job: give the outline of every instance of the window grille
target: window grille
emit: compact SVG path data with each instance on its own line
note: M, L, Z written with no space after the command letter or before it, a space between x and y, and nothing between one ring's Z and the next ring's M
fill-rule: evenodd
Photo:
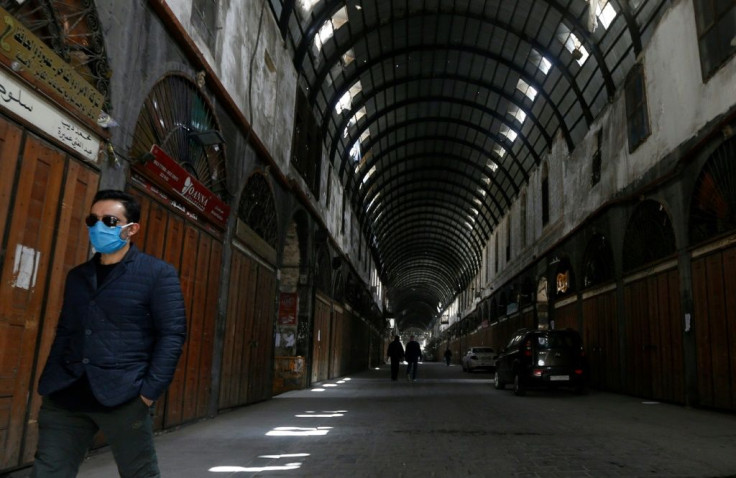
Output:
M736 230L736 137L732 137L713 152L703 168L696 182L691 200L690 217L690 244L696 244L712 238L716 236Z
M277 245L278 231L277 216L275 204L272 192L265 176L257 173L250 177L246 184L240 200L238 212L238 217L244 222L260 237L275 249Z

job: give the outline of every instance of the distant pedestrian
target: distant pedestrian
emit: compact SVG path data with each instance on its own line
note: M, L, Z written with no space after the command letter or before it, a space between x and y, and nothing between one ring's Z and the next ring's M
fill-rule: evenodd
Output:
M450 366L451 362L452 354L451 350L448 348L447 348L444 354L445 359L447 366Z
M421 347L418 342L415 341L415 337L412 335L409 342L407 343L405 356L407 363L407 380L416 381L418 362L422 357Z
M398 335L394 337L394 341L389 344L388 348L387 355L391 362L391 380L396 381L398 376L399 367L400 363L404 360L404 349L400 341L400 337Z

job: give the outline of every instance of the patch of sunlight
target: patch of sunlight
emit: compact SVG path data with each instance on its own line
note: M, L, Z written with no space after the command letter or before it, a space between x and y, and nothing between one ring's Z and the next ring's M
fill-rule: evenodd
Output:
M255 473L267 471L282 471L295 470L301 468L301 463L289 463L284 465L278 466L249 467L233 466L219 466L213 467L208 470L209 472L220 473L247 472Z
M277 427L266 433L266 436L322 436L327 435L332 427L301 428L299 427Z

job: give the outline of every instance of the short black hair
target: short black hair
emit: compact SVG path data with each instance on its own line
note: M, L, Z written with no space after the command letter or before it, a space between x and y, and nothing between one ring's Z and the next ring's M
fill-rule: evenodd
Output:
M125 216L128 223L138 223L140 220L141 208L140 204L136 198L128 193L118 190L106 189L108 190L99 190L95 195L92 204L105 200L112 200L120 202L125 207Z

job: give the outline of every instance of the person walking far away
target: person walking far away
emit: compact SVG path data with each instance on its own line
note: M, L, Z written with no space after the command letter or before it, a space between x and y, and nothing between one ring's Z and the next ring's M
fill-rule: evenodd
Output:
M418 362L422 357L421 348L418 342L415 341L415 337L412 335L409 342L407 343L406 348L405 356L407 363L407 380L415 381L417 372Z
M397 334L394 338L394 341L389 344L387 352L387 355L390 360L391 364L391 380L396 381L398 377L399 368L400 364L404 359L404 349L400 341L400 338Z
M450 349L448 348L447 348L444 354L445 359L447 367L448 366L450 366L451 362L452 353Z
M186 314L180 283L174 267L137 249L130 241L140 230L140 205L133 196L118 190L100 190L95 196L86 222L90 241L96 252L92 259L72 269L67 276L62 307L53 343L37 391L44 396L38 418L39 432L38 445L31 477L75 477L96 432L101 429L112 450L120 475L124 477L160 477L153 439L152 404L165 392L173 377L186 335Z

